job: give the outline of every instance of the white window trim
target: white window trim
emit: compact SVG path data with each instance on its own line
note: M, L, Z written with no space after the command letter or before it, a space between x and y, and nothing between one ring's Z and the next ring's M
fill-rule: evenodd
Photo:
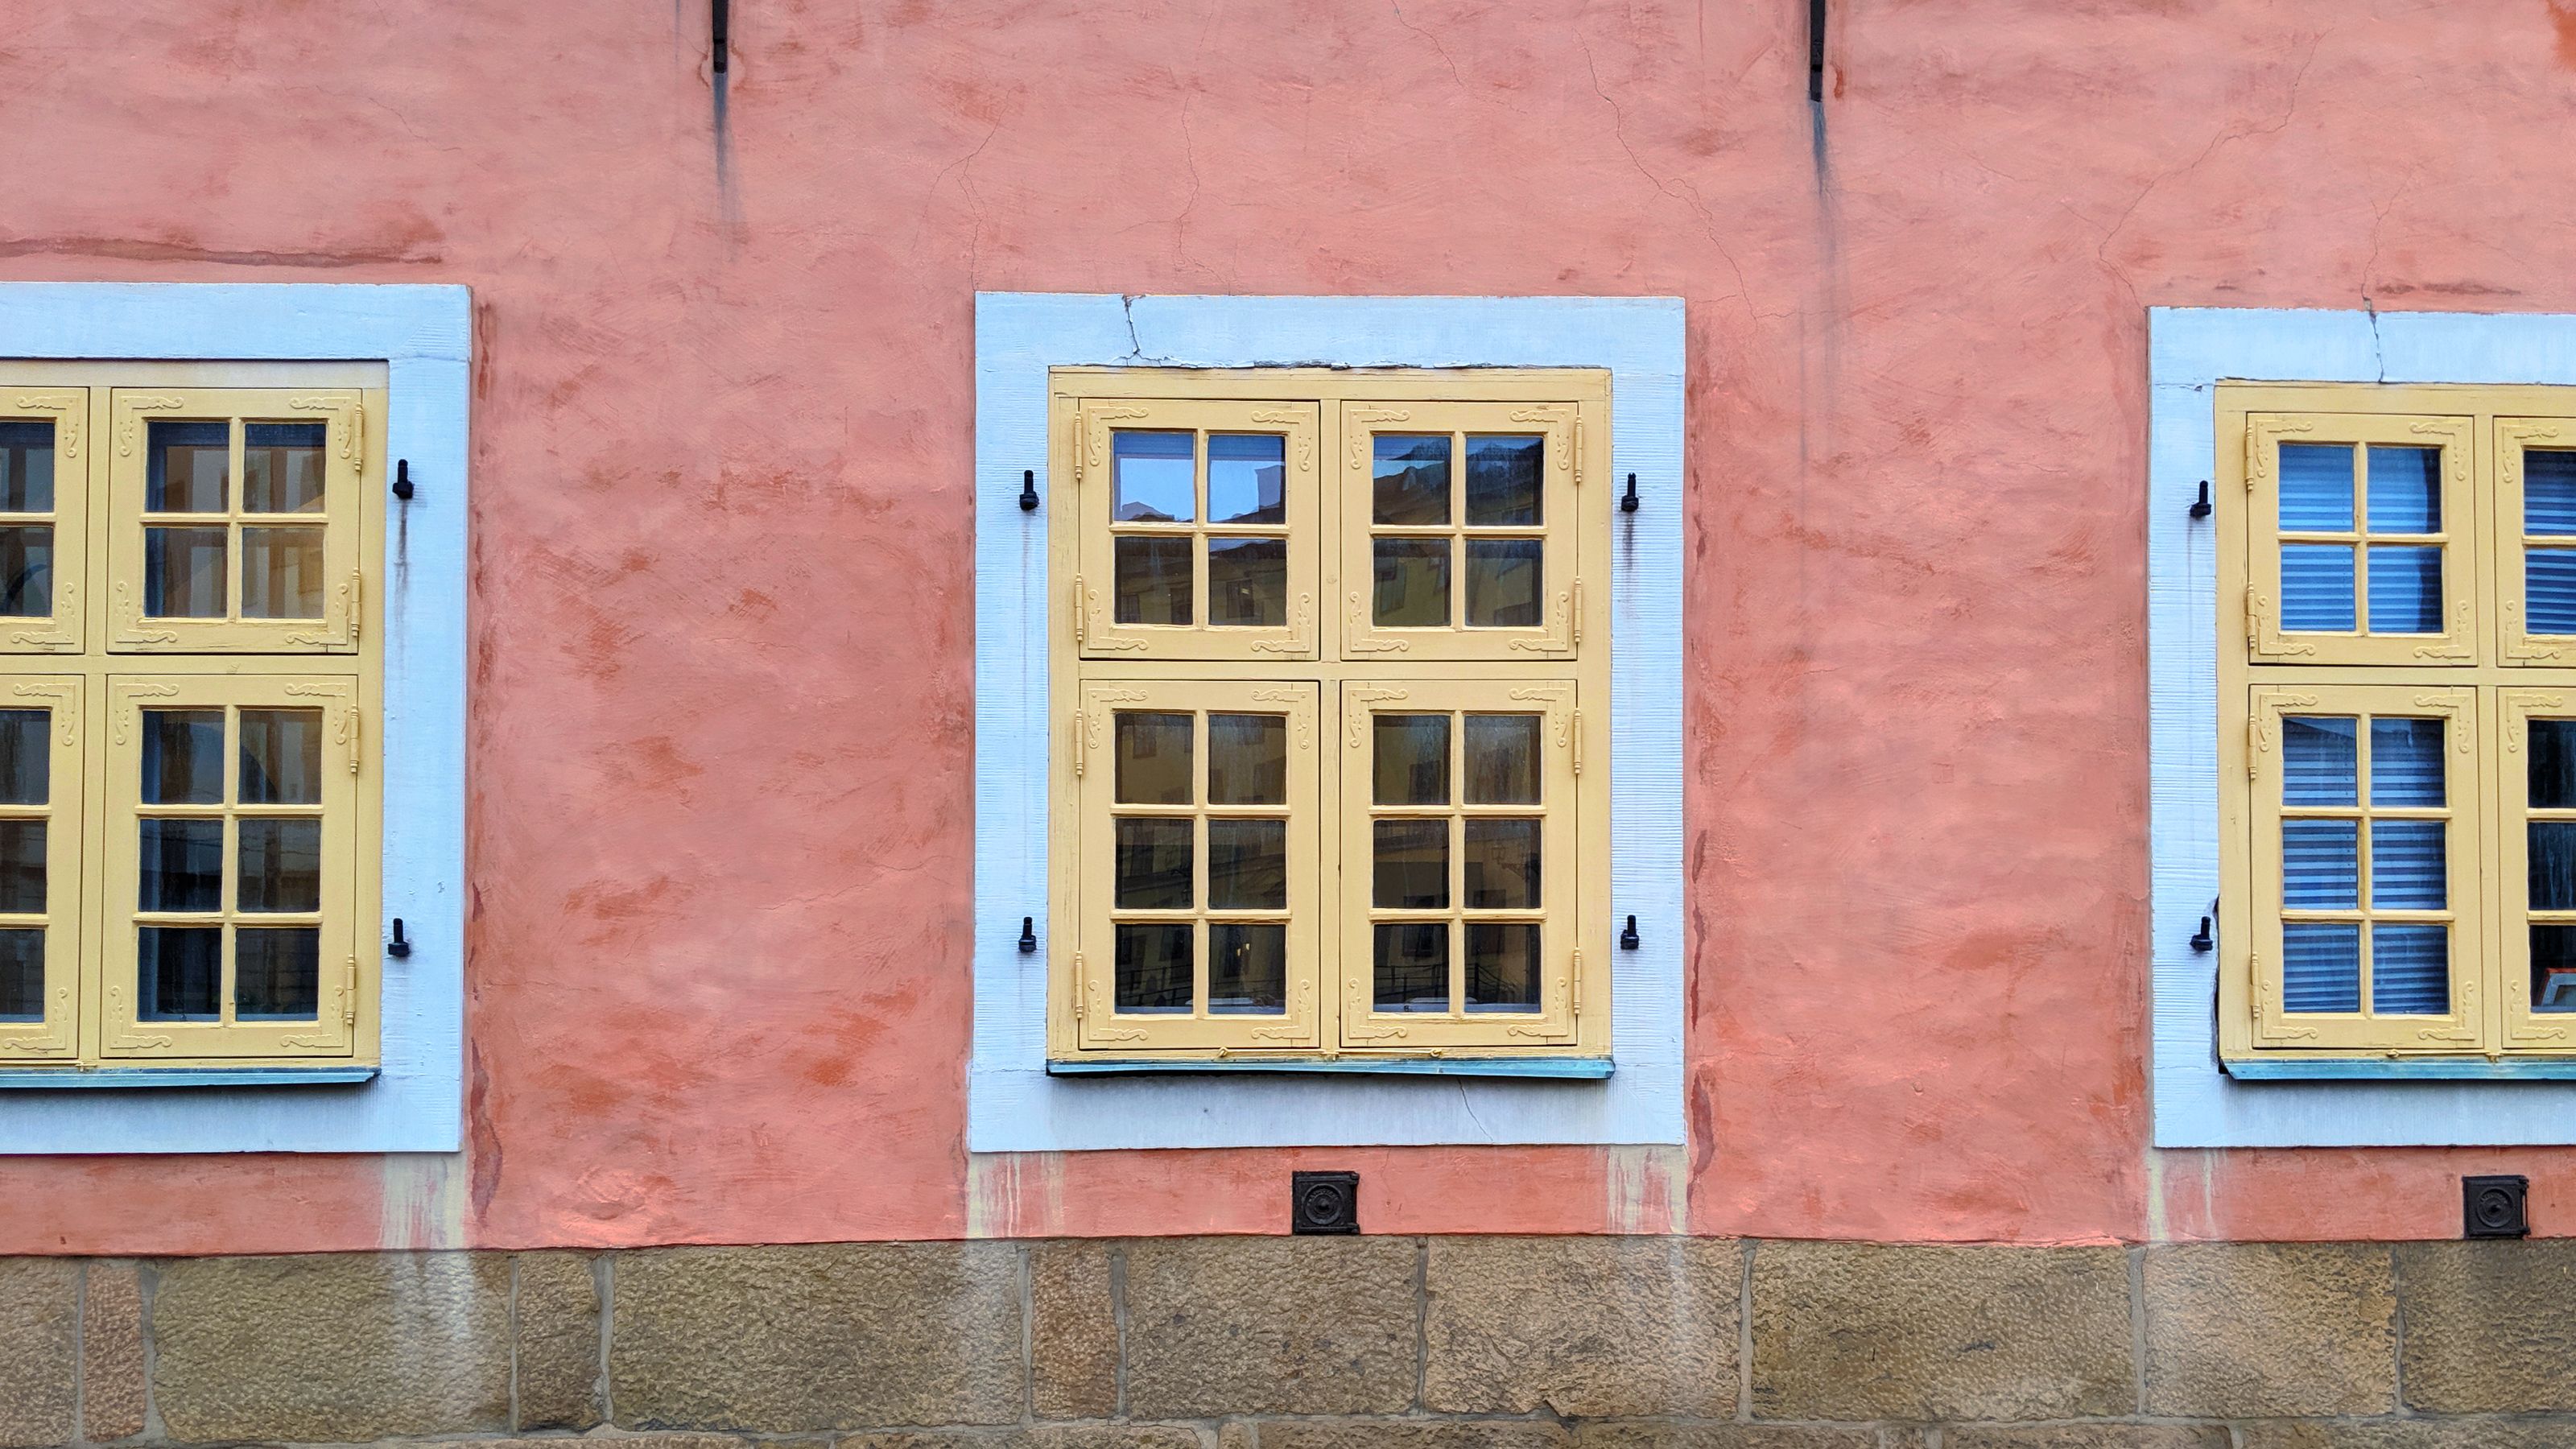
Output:
M1680 1144L1684 1139L1681 695L1684 311L1678 298L1138 297L1005 293L977 296L975 1012L967 1139L971 1152L1312 1145L1485 1144ZM1048 368L1070 366L1604 367L1612 373L1613 486L1638 475L1641 508L1613 515L1612 808L1613 929L1635 914L1642 945L1613 952L1613 1075L1589 1079L1212 1071L1055 1077L1046 1073L1046 953L1017 950L1024 915L1046 928L1048 699L1046 510L1054 496L1047 469ZM1035 470L1043 507L1025 514L1018 506L1023 470Z
M461 285L0 283L0 355L10 359L370 361L388 365L387 470L407 459L417 492L407 504L386 495L384 718L376 733L383 770L383 913L404 919L410 956L382 961L381 1066L365 1081L348 1069L278 1068L261 1084L103 1090L60 1083L0 1092L0 1154L272 1152L451 1152L460 1148L463 1050L465 615L471 300ZM186 1072L162 1072L136 1081L186 1082ZM247 1074L206 1071L204 1081L241 1081ZM64 1077L119 1080L103 1071Z
M2467 1060L2389 1062L2352 1058L2229 1075L2217 1063L2213 1002L2219 952L2195 953L2188 944L2219 891L2215 528L2187 511L2215 467L2215 390L2220 381L2576 385L2576 316L2299 310L2150 308L2149 566L2154 1143L2158 1148L2576 1143L2576 1086L2560 1063ZM2332 1079L2274 1077L2273 1071L2332 1072Z

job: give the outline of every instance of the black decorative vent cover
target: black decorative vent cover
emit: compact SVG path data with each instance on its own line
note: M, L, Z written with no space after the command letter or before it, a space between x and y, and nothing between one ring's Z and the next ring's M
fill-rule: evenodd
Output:
M1292 1233L1297 1234L1355 1234L1360 1231L1357 1214L1358 1173L1348 1171L1297 1171L1292 1174Z
M2464 1236L2468 1238L2522 1238L2528 1236L2527 1204L2528 1178L2517 1175L2464 1177Z

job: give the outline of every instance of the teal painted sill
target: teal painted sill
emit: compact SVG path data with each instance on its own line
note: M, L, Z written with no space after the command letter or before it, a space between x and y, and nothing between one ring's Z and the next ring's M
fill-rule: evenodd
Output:
M1611 1059L1567 1058L1406 1058L1375 1060L1181 1060L1129 1059L1048 1061L1048 1075L1113 1075L1178 1072L1217 1075L1260 1072L1315 1074L1415 1075L1594 1080L1610 1078L1616 1066Z
M348 1066L340 1067L202 1068L0 1068L0 1089L76 1089L337 1085L365 1083L380 1075L377 1067Z
M2232 1079L2253 1082L2283 1080L2516 1080L2539 1081L2576 1080L2576 1059L2437 1059L2321 1058L2221 1062L2221 1070Z

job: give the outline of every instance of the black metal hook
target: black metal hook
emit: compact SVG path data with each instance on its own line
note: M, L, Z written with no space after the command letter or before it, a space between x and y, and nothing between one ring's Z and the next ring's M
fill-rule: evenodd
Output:
M2201 480L2197 499L2188 509L2189 516L2194 519L2202 519L2210 517L2213 511L2213 505L2211 497L2211 483L2207 480Z
M1023 488L1018 499L1018 507L1025 512L1034 512L1040 507L1040 498L1034 486L1034 470L1023 470Z
M1626 917L1626 924L1618 939L1620 950L1639 950L1640 938L1637 926L1637 917L1632 914Z
M2188 944L2194 953L2206 953L2214 949L2215 940L2212 931L2212 918L2205 915L2200 920L2198 933L2191 937Z
M1632 472L1627 475L1626 491L1619 501L1620 511L1631 513L1637 511L1640 503L1637 484L1637 475Z
M395 478L391 486L392 493L398 500L409 501L414 497L415 489L408 472L408 459L398 460Z
M400 959L408 958L412 951L412 944L406 939L403 918L394 918L391 923L391 938L386 947L386 953L393 958Z
M1023 954L1034 954L1039 947L1034 929L1033 917L1023 916L1023 928L1017 942L1019 952Z

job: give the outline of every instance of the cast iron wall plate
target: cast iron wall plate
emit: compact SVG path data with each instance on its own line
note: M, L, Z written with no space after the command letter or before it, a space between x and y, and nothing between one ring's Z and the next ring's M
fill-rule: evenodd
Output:
M1357 1216L1358 1173L1349 1171L1299 1171L1292 1173L1292 1234L1355 1234L1360 1231Z

